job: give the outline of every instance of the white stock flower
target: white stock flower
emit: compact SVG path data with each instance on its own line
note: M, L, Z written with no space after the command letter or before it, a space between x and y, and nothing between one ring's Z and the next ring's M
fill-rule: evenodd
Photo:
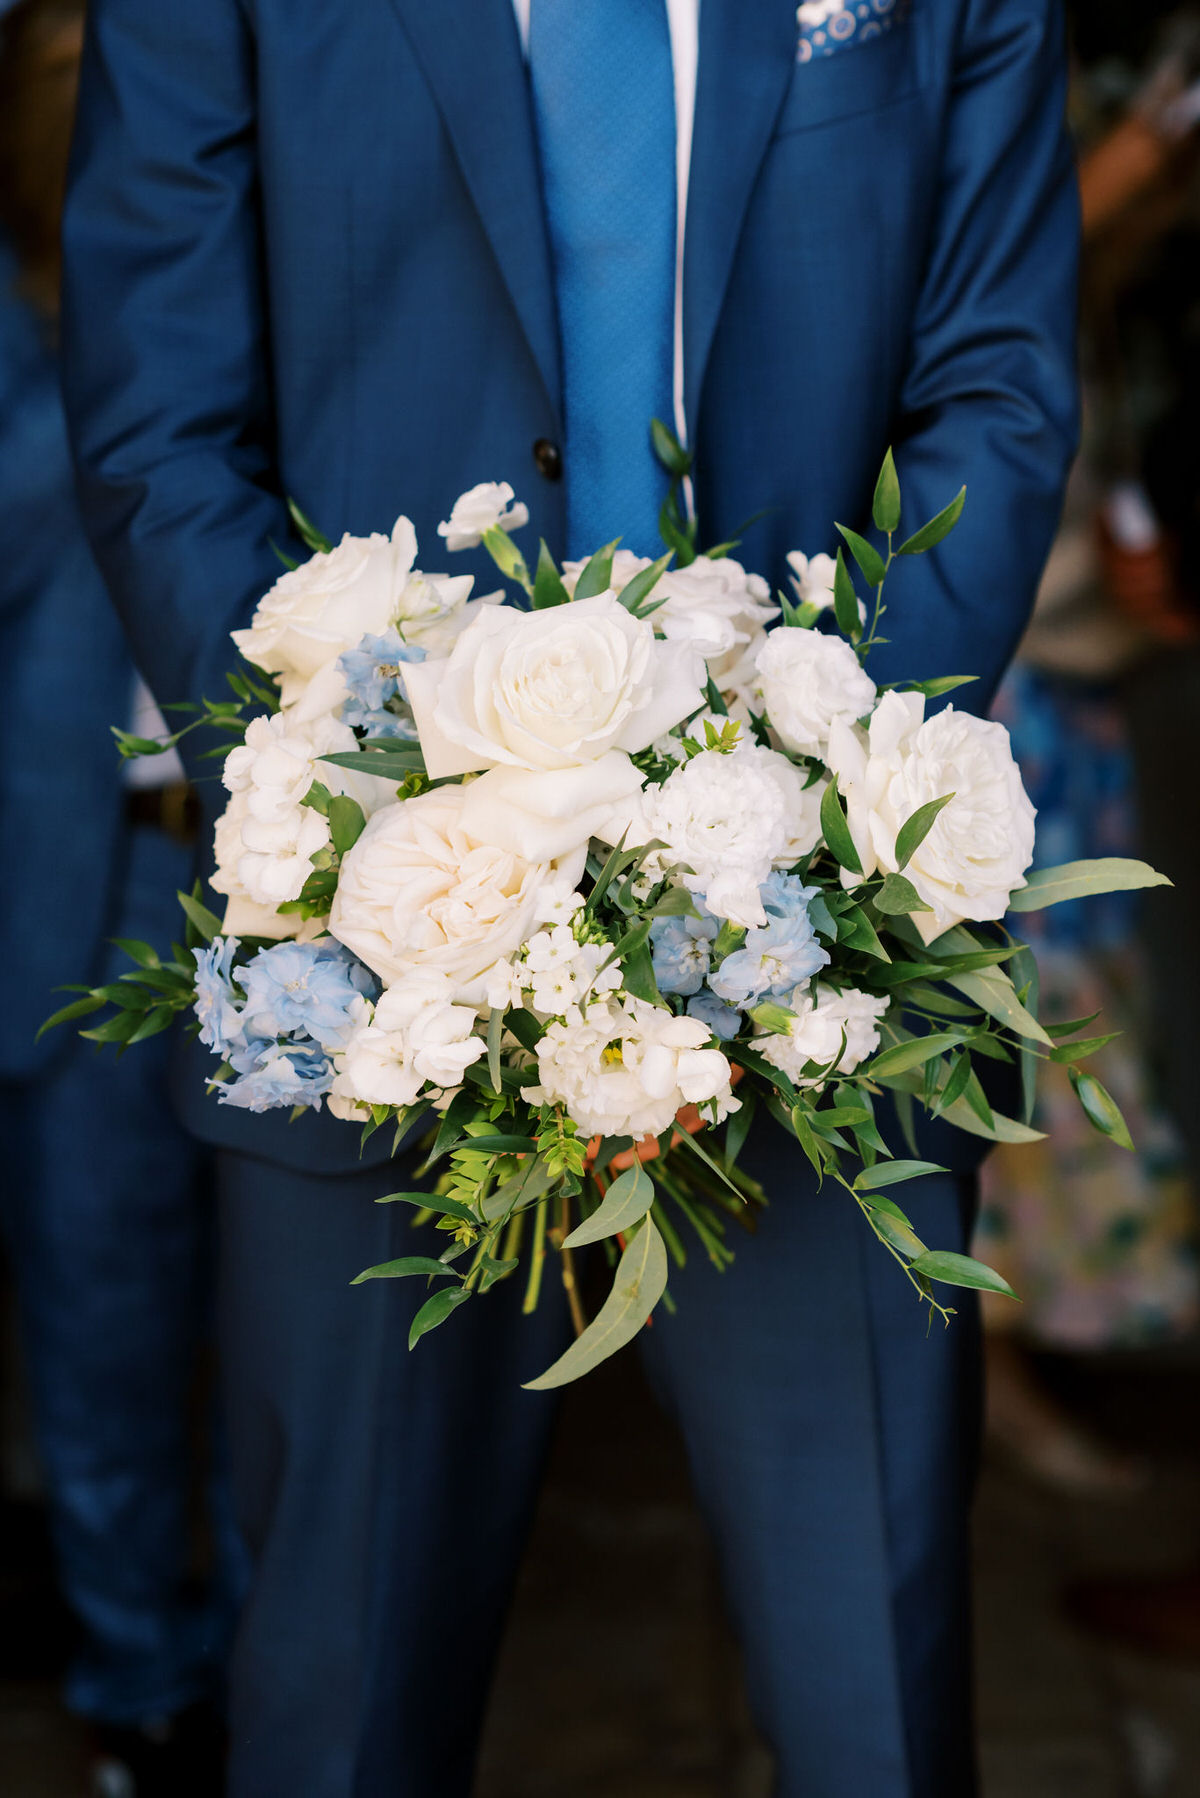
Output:
M660 868L679 861L692 870L680 877L689 890L702 896L713 914L743 927L767 924L758 889L774 867L789 867L816 846L820 836L820 786L805 789L805 778L781 753L749 744L728 754L707 749L676 768L661 786L648 788L642 798L631 841L661 840L667 847L654 853Z
M824 552L809 558L799 551L791 551L786 559L791 571L791 584L801 604L813 605L819 610L828 610L834 607L834 586L836 571L836 559ZM860 623L865 623L867 612L866 604L858 598L857 606Z
M1005 726L948 707L925 720L921 694L892 692L885 694L865 731L842 725L830 738L829 765L838 776L851 830L865 875L897 869L896 837L903 824L923 804L953 793L903 870L931 911L910 914L926 943L960 921L994 921L1004 916L1012 890L1022 887L1033 855L1035 811L1025 791ZM858 877L843 876L848 886Z
M618 962L610 961L611 945L607 943L578 943L569 924L562 923L535 933L528 941L515 971L523 992L529 995L532 1009L546 1017L562 1017L574 1008L582 1008L591 1000L608 996L620 988L622 976Z
M476 485L461 495L455 502L449 520L438 524L438 534L445 539L447 550L451 552L470 549L478 546L487 530L497 527L510 532L528 524L529 510L522 502L516 502L513 488L506 482L485 482Z
M483 997L490 968L520 947L534 925L538 894L558 875L574 884L582 871L585 848L560 865L529 860L473 838L463 822L468 787L446 786L376 811L356 844L344 855L329 924L330 933L350 948L391 987L419 968L447 974L457 999Z
M528 613L506 608L482 610L458 639L448 659L409 665L404 675L428 771L435 778L487 770L470 788L468 827L474 835L530 857L548 859L585 843L603 824L613 806L628 799L642 783L629 757L697 708L702 698L702 665L698 658L656 638L649 623L632 617L611 591L561 607Z
M852 722L872 710L877 689L847 641L813 629L780 628L770 632L756 657L758 681L770 725L784 746L796 752L823 758L831 729L837 721Z
M826 1068L838 1058L830 1074L849 1075L878 1048L880 1039L878 1024L888 1009L889 1000L849 988L839 992L822 981L797 987L786 1003L795 1014L787 1034L762 1034L755 1037L756 1050L799 1085L814 1086L821 1083L817 1076L804 1077L802 1070L810 1062Z
M681 1017L631 997L620 1003L595 1004L584 1017L549 1025L536 1049L541 1085L528 1093L531 1102L561 1103L583 1134L630 1135L637 1140L666 1131L683 1105L713 1101L726 1112L738 1104L731 1096L730 1063L720 1051L710 1047L709 1028L695 1018Z

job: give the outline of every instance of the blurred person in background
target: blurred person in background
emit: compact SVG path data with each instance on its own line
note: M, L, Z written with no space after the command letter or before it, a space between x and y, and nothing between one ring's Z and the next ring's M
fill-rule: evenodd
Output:
M54 349L59 270L58 225L83 31L79 0L0 0L0 840L9 846L8 929L20 952L8 960L0 1019L0 1130L5 1166L0 1219L17 1295L21 1339L61 1585L79 1626L79 1646L67 1678L67 1705L95 1724L94 1798L214 1798L220 1789L219 1679L231 1624L238 1554L220 1482L210 1477L213 1579L196 1582L196 1381L210 1304L210 1214L201 1151L171 1119L161 1041L119 1060L62 1031L34 1041L40 1023L61 1001L50 990L68 968L81 980L114 979L124 963L109 937L170 941L178 932L177 888L190 885L189 802L178 763L138 762L158 785L124 783L108 725L131 710L133 667L77 517ZM71 679L71 705L59 704L63 679Z
M989 1313L989 1423L992 1436L1030 1471L1060 1487L1098 1494L1128 1491L1140 1470L1092 1439L1039 1386L1022 1345L1069 1351L1142 1347L1187 1337L1197 1316L1194 1194L1198 1185L1196 1051L1189 1037L1200 990L1200 963L1188 948L1200 876L1195 857L1200 823L1182 818L1182 741L1200 702L1200 617L1180 578L1189 510L1194 534L1198 488L1192 435L1198 370L1195 271L1200 253L1200 6L1180 8L1079 9L1074 97L1085 229L1084 336L1089 416L1062 529L1046 574L1033 627L998 702L1039 812L1039 856L1052 860L1138 853L1158 858L1177 884L1162 897L1116 894L1089 910L1067 905L1033 920L1046 1016L1081 1017L1099 1010L1126 1033L1091 1064L1124 1109L1137 1148L1128 1160L1102 1162L1075 1123L1064 1067L1045 1068L1037 1119L1048 1138L1034 1150L1000 1149L986 1168L981 1237L1027 1301L1019 1315ZM1101 1621L1096 1603L1075 1607L1085 1621ZM1192 1599L1200 1642L1200 1581Z

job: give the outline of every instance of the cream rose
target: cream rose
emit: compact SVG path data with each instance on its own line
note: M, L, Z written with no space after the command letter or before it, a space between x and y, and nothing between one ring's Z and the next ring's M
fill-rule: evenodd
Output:
M813 629L781 628L770 633L756 656L758 680L770 725L786 749L822 758L833 723L853 721L872 710L877 690L848 642Z
M947 707L927 720L921 694L888 692L880 702L866 731L842 725L831 734L828 758L845 799L850 827L865 874L897 869L896 836L903 825L921 805L953 793L903 871L931 910L911 914L914 923L927 943L961 920L994 921L1004 916L1011 892L1022 886L1033 855L1035 810L1026 794L1005 727Z
M464 803L470 789L453 785L378 810L343 860L329 925L331 934L350 948L391 987L416 969L447 975L455 1001L482 1002L492 966L521 946L534 927L541 889L558 876L574 885L583 869L585 849L561 862L531 860L474 839L463 826Z

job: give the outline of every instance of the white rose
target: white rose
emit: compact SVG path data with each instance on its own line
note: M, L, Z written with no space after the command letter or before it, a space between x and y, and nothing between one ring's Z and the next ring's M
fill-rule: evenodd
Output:
M768 634L756 657L759 682L769 722L782 744L795 752L822 757L834 722L855 720L872 710L877 690L848 642L813 629L779 628Z
M834 587L836 572L836 558L824 553L809 558L797 550L788 554L786 559L791 570L791 583L800 603L814 605L819 611L832 609L835 602ZM864 601L857 599L859 621L865 624L867 611Z
M345 535L339 545L284 573L257 606L250 628L232 632L233 641L248 661L281 678L281 693L285 706L301 696L310 679L369 634L383 634L395 619L398 600L413 568L418 544L411 521L401 516L389 537L376 533L364 538Z
M903 871L932 911L912 913L912 921L927 943L961 920L994 921L1004 916L1011 892L1021 886L1033 856L1036 813L1024 789L1006 728L948 707L926 720L921 694L890 692L884 695L866 732L843 725L831 735L828 763L839 778L851 830L865 874L897 870L896 834L921 805L953 793ZM849 886L858 877L843 876Z
M583 1134L630 1135L637 1140L666 1131L683 1104L715 1101L723 1111L732 1108L730 1065L724 1055L710 1046L710 1030L697 1019L675 1016L662 1009L631 998L592 1007L585 1017L550 1025L536 1047L541 1085L528 1094L532 1102L561 1103Z
M472 833L528 856L548 857L585 843L615 803L625 800L642 784L628 757L698 708L703 693L700 659L656 638L649 623L632 617L610 591L566 606L529 613L501 607L480 612L459 638L449 658L407 666L406 685L428 771L433 778L489 770L472 788Z
M845 1046L830 1073L849 1075L878 1048L880 1039L878 1025L887 1010L889 1001L852 988L839 991L819 981L796 988L786 1003L795 1014L787 1034L765 1034L755 1037L755 1046L764 1057L799 1085L814 1086L820 1083L816 1077L804 1077L802 1070L810 1062L826 1068L838 1057L844 1032Z
M471 788L447 786L376 811L357 842L344 857L328 927L391 987L417 969L448 975L457 999L483 998L492 965L520 947L533 928L539 895L546 884L558 876L574 884L583 870L585 849L561 863L531 861L471 838L463 824L464 805Z
M514 489L507 483L485 482L472 487L455 501L450 518L438 525L438 534L446 540L447 551L453 552L474 548L480 544L486 530L497 528L510 532L528 524L529 512L523 503L515 502Z
M757 890L774 867L789 867L814 848L820 837L820 786L805 789L805 778L782 754L749 744L728 754L705 750L677 768L660 787L646 789L629 841L662 840L667 848L656 852L657 863L664 867L679 861L692 871L680 876L689 890L702 896L712 913L740 926L763 926L768 922Z

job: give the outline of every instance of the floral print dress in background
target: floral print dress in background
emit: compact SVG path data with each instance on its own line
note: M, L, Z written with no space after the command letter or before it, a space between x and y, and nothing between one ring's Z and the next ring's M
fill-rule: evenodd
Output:
M1066 1068L1043 1064L1035 1123L1047 1136L1040 1144L998 1148L985 1165L976 1252L1004 1273L1024 1301L1019 1309L1002 1300L989 1307L988 1325L1015 1328L1040 1347L1086 1349L1145 1345L1183 1335L1197 1319L1197 1264L1191 1196L1175 1131L1153 1101L1139 1015L1144 986L1136 937L1137 894L1112 894L1021 916L1016 923L1037 952L1041 984L1040 1013L1048 1022L1103 1012L1096 1029L1125 1033L1087 1063L1118 1100L1137 1147L1134 1156L1117 1150L1088 1125L1069 1087ZM1018 664L1004 684L994 712L1009 729L1028 791L1038 810L1037 864L1136 852L1132 768L1120 710L1110 687L1052 676Z

